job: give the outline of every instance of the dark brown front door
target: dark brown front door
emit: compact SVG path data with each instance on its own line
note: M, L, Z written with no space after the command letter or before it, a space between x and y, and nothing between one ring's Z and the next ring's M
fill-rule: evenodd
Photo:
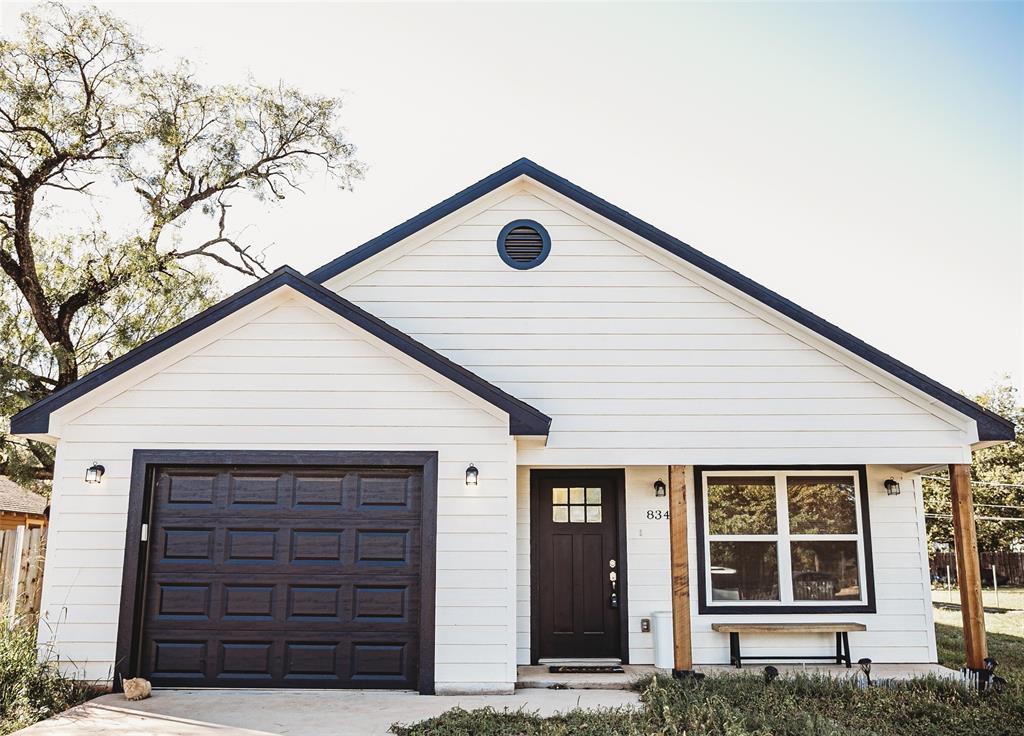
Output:
M620 549L621 531L620 527L623 487L623 471L582 470L564 471L535 471L531 475L531 531L534 555L531 563L534 597L534 658L622 658L626 599L624 548Z
M140 673L156 686L413 688L417 686L421 552L423 469L398 467L186 466L158 468L155 472L142 626Z

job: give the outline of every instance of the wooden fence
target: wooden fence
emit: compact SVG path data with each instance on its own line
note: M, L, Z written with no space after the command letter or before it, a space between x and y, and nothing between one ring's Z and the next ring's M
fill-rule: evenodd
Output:
M992 565L996 567L996 578L999 585L1024 585L1024 552L998 551L1000 552L980 552L981 574L983 584L992 586ZM945 581L947 572L947 565L950 572L951 582L956 583L957 568L954 552L933 552L931 556L931 569L932 579Z
M40 609L46 538L46 529L39 527L19 527L19 528L0 531L0 619L10 622L27 617L37 617Z

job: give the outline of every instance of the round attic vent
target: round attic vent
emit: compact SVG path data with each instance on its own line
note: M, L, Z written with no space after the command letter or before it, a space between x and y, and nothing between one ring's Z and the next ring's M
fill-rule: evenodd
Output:
M501 230L497 242L498 252L503 261L513 268L523 270L538 266L546 259L550 250L550 237L546 230L537 222L530 220L517 220L508 224Z

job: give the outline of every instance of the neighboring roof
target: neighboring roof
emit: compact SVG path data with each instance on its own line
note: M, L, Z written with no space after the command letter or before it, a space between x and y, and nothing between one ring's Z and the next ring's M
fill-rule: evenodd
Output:
M9 512L43 516L49 501L43 496L24 488L5 476L0 476L0 512Z
M291 268L286 266L116 359L14 415L11 419L11 433L16 434L46 434L49 430L49 417L52 412L253 302L281 287L289 286L491 404L509 414L511 435L547 435L551 421L550 417L510 395L343 298Z
M685 243L527 159L522 158L392 229L333 260L308 274L308 278L321 283L377 254L495 189L521 176L526 176L576 202L715 277L910 385L976 421L980 441L1005 441L1014 439L1014 426L1012 422L990 411L805 309Z

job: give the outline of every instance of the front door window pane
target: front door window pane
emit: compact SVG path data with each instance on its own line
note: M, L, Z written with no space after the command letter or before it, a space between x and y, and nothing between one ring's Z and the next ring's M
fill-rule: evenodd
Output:
M585 521L584 506L569 506L570 516L570 523L582 523Z
M748 541L735 542L711 541L710 546L712 601L779 601L779 584L777 542Z
M799 541L791 543L793 587L794 601L824 601L861 600L857 542L852 541Z
M853 477L831 476L797 476L786 478L789 514L789 530L791 534L857 534L855 489Z
M774 477L715 477L708 478L707 486L709 519L709 533L713 535L738 535L775 534L777 530L776 496Z

